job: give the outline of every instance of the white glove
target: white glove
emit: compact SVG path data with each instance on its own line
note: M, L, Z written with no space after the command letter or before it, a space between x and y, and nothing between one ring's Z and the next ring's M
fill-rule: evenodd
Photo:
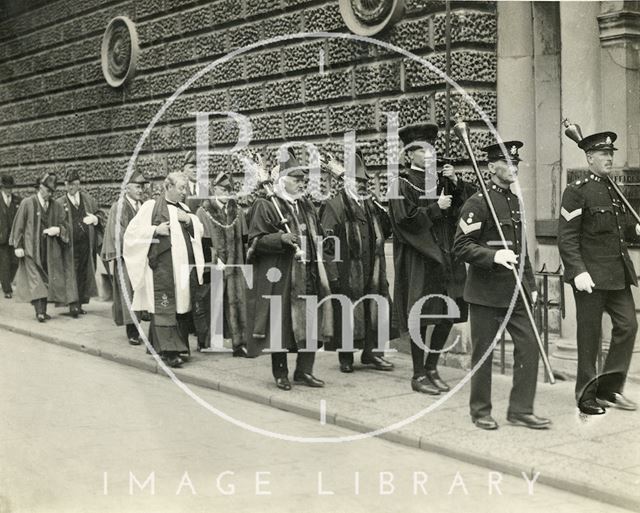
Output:
M25 255L24 249L20 248L16 248L14 251L15 256L18 258L23 258Z
M588 272L583 272L575 277L574 281L576 288L580 291L585 291L592 294L592 288L595 287L595 283L593 282L591 277Z
M97 225L98 223L98 218L93 214L87 214L83 219L83 223L87 225Z
M636 224L635 227L635 231L638 236L640 236L640 224Z
M496 252L494 256L494 262L498 264L502 265L508 269L513 269L513 265L517 265L517 261L518 257L512 250L508 249L501 249Z
M60 228L56 226L52 227L50 227L44 230L43 233L49 236L59 236L60 232Z
M532 291L531 296L531 300L534 305L537 303L538 296L538 292L536 291Z
M452 196L450 195L445 195L443 191L437 201L438 205L441 210L444 210L451 207L452 202Z

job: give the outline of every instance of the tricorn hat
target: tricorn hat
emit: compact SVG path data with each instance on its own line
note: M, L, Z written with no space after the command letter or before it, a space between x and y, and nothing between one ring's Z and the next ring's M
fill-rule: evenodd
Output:
M57 183L57 179L55 174L51 173L44 173L40 178L38 184L44 186L52 192L56 191Z
M613 151L617 151L613 144L617 138L617 134L610 131L606 131L604 132L596 133L583 138L578 144L579 148L586 152L591 151L606 150Z
M286 158L284 161L278 160L278 163L272 171L272 177L275 179L283 175L290 176L303 176L307 175L309 170L305 167L301 167L300 163L297 159L291 147L287 147ZM280 153L277 158L280 159Z
M524 143L520 141L515 140L511 141L504 141L503 144L507 151L507 155L504 154L499 144L493 144L484 147L480 150L487 153L487 161L492 162L499 160L509 160L516 163L522 160L519 155L519 149L523 147Z
M365 180L369 179L371 175L367 170L364 159L364 156L360 148L357 148L355 154L355 178L358 179Z
M0 183L0 187L5 187L10 188L12 187L16 184L12 175L4 174L1 176Z
M398 134L404 146L407 146L416 141L429 143L434 147L439 129L437 124L431 123L415 123L400 128Z

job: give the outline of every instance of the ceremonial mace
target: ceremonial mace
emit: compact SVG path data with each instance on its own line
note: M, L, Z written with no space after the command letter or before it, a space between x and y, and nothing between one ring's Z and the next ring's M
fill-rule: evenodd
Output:
M258 161L254 167L260 187L261 185L265 191L267 196L272 203L276 210L280 221L287 233L292 233L290 228L288 219L284 215L279 205L272 185L273 181L266 171L262 158L259 154ZM305 257L305 254L298 244L294 244L295 253L294 256L296 260L303 261ZM255 252L255 246L257 242L257 238L253 240L252 245L247 252L247 261L249 262Z
M482 176L477 164L469 139L469 130L466 123L460 121L454 125L454 131L456 135L464 145L473 167L485 201L490 211L504 249L509 249L502 229ZM534 333L543 364L548 377L551 384L555 384L555 378L536 325L527 296L515 266L511 265L511 270L516 281L517 286L529 320L531 328Z
M580 126L576 124L571 124L567 118L563 118L562 122L566 129L565 134L576 143L580 143L583 138ZM626 207L640 225L640 215L638 214L624 195L614 180L609 176L607 176L607 180Z

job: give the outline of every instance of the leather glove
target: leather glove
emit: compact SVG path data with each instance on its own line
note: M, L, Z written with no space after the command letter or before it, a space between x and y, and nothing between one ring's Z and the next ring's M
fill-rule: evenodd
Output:
M20 248L16 248L14 251L15 256L18 258L24 258L25 254L24 249Z
M87 214L83 219L83 223L87 225L97 225L98 223L98 218L93 214Z
M508 249L500 249L495 253L494 258L494 262L498 264L502 265L508 269L513 269L513 265L517 265L518 256L512 250Z
M575 277L574 282L577 290L581 291L585 291L591 294L594 286L595 288L595 284L592 279L588 272L583 272Z
M52 227L50 227L44 230L43 233L49 236L59 236L60 234L60 228L56 226Z

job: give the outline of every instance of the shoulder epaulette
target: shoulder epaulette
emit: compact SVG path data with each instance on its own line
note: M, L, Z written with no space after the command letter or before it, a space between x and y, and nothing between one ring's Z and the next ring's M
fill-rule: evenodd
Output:
M586 184L589 180L589 178L583 178L585 179L580 179L575 181L570 184L575 187L580 187Z

